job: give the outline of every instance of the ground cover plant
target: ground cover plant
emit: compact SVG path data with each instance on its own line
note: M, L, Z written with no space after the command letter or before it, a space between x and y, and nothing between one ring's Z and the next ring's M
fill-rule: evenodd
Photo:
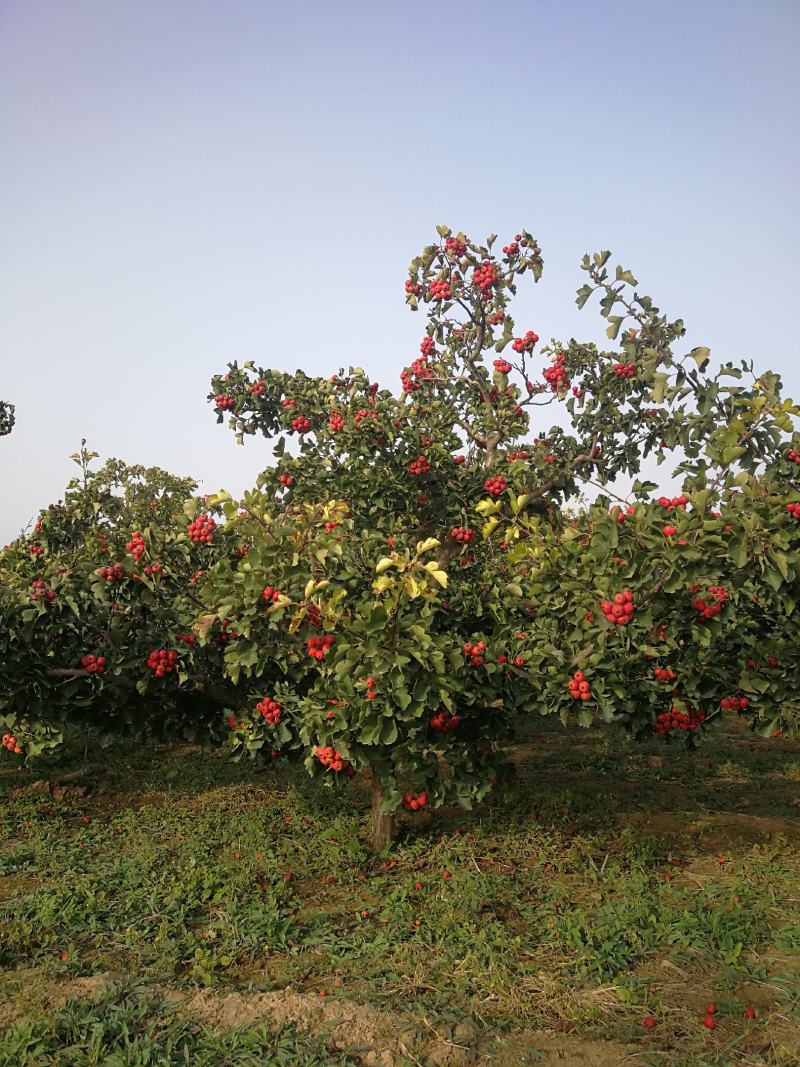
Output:
M402 813L391 854L375 858L368 842L369 782L357 775L341 799L278 760L262 772L191 745L67 747L43 769L5 766L0 776L4 815L0 846L0 1064L329 1063L548 1063L716 1065L795 1064L800 1056L800 906L798 888L800 746L784 738L759 739L738 719L722 724L712 745L691 752L651 740L620 743L611 728L596 725L576 735L553 720L537 720L512 753L515 781L470 812Z

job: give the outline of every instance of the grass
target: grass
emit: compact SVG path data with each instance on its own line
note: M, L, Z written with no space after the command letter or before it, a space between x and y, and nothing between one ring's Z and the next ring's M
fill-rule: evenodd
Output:
M388 857L375 859L366 852L368 794L358 780L339 796L321 790L297 769L279 763L262 772L189 747L108 749L54 795L35 780L46 772L3 768L0 777L4 816L0 840L0 1064L317 1064L369 1062L367 1045L383 1049L386 1063L574 1063L708 1065L800 1064L800 745L756 739L735 723L716 731L695 754L659 742L635 746L604 730L569 732L544 722L515 754L519 777L512 791L471 814L450 811L402 819L399 839ZM67 756L46 774L54 781L83 764ZM708 1001L718 1005L713 1032L701 1025ZM657 1020L653 1031L641 1024L648 1013Z

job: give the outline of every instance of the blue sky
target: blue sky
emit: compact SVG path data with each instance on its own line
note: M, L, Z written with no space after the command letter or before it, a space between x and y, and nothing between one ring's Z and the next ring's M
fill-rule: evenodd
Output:
M581 254L609 247L667 313L686 319L689 344L709 344L715 359L752 358L783 373L789 395L800 396L800 373L795 324L800 172L800 6L795 0L628 2L585 0L384 4L178 0L110 4L103 0L3 0L0 23L0 397L17 403L18 426L0 445L0 545L63 491L81 437L102 454L196 476L205 490L243 491L269 459L266 441L239 447L206 407L209 378L232 358L326 375L352 362L389 385L416 353L425 320L405 309L401 288L408 262L442 222L478 237L494 230L505 240L524 224L542 243L546 276L518 300L516 323L545 337L601 339L603 325L595 310L574 308Z

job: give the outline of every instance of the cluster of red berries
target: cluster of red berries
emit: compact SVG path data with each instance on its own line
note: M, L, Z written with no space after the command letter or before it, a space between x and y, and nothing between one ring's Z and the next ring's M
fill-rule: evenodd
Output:
M436 343L433 337L426 335L420 343L420 352L426 357L435 353L435 345Z
M49 603L53 601L56 597L56 593L52 588L48 586L46 582L41 579L35 579L30 582L32 591L31 598L34 601L38 601L43 600Z
M470 661L471 665L476 667L481 666L485 663L485 655L486 645L484 641L479 641L473 644L468 642L463 644L463 653Z
M653 671L656 680L662 682L668 682L673 680L676 678L676 674L673 670L666 668L655 667Z
M32 555L37 556L44 554L44 548L38 545L34 544L30 546L30 551Z
M100 674L105 673L106 667L106 659L102 656L96 656L91 654L87 654L81 658L81 665L89 674Z
M159 576L163 574L163 568L158 564L153 564L142 568L144 574L150 577Z
M358 428L364 420L370 419L374 420L377 416L376 410L368 408L362 408L356 413L354 421Z
M282 712L282 705L273 699L265 697L256 705L256 710L260 712L265 721L270 725L276 725L281 722Z
M487 295L488 291L493 287L498 277L496 266L488 261L484 261L480 266L475 268L473 275L473 281L476 287L481 291L483 295Z
M334 642L334 636L330 634L320 636L311 636L306 639L307 650L310 656L320 661L323 659Z
M239 637L238 632L234 629L230 629L229 619L223 619L221 623L221 629L215 636L216 642L221 645L227 644L231 640L233 640Z
M285 474L279 475L279 483L285 488L289 487L294 483L294 479L291 475Z
M577 670L573 675L569 682L568 686L570 694L574 699L588 701L592 696L590 684L586 679L584 672Z
M453 457L453 461L454 465L461 465L465 462L466 458L462 453Z
M529 330L523 337L515 338L512 342L512 349L519 353L532 352L539 339L538 335L533 331Z
M169 673L177 670L177 652L173 650L155 650L150 653L147 660L147 666L159 677L163 677Z
M425 456L420 456L418 459L409 463L408 468L411 474L418 476L426 473L430 471L430 466Z
M498 373L507 375L512 371L512 365L507 360L500 358L493 361L493 366Z
M312 604L307 607L307 613L309 624L313 626L320 626L322 616L320 609L316 605Z
M724 604L729 600L729 595L723 587L719 586L708 586L706 597L699 597L692 601L692 607L699 613L701 617L709 619L721 613Z
M507 483L502 475L488 477L484 483L484 488L491 496L498 496L502 495L506 488Z
M355 774L355 770L349 762L342 757L340 753L331 746L321 747L317 746L315 750L315 755L324 766L336 772L344 772L347 777L351 777Z
M663 528L663 532L664 536L669 537L675 536L678 531L676 526L668 525Z
M743 710L749 707L749 700L745 697L730 696L722 699L720 702L720 706L725 710L730 710L738 712L739 710Z
M444 300L449 299L452 295L452 291L450 283L444 280L435 280L430 283L429 290L432 298L438 300Z
M674 730L686 732L695 730L704 720L704 714L692 708L689 712L683 711L674 705L669 712L659 714L653 728L659 736L665 736Z
M601 602L601 608L607 620L616 625L627 625L632 619L634 612L634 604L633 595L630 590L625 590L614 595L613 601L605 600Z
M189 584L196 585L198 584L201 578L205 575L205 571L201 569L196 571L189 579Z
M332 533L337 527L341 525L339 522L330 520L325 522L324 527L327 533Z
M461 717L457 715L453 715L445 709L435 714L430 720L429 726L435 733L446 734L457 729L461 721Z
M412 279L407 279L405 282L405 291L407 295L419 296L422 291L421 286Z
M788 452L786 457L788 461L794 462L795 464L800 465L800 453L795 449L790 449Z
M271 586L266 586L262 592L262 600L269 602L276 602L282 595L281 591L276 588Z
M445 241L445 249L448 254L455 258L461 258L466 254L467 250L466 244L453 237L448 237Z
M109 582L118 582L123 580L126 576L123 566L117 562L108 567L103 567L98 570L98 577Z
M406 368L402 371L400 376L404 392L411 393L420 389L425 382L433 379L433 373L427 362L426 356L421 356L413 361L410 368Z
M624 509L619 505L613 505L610 509L610 514L615 517L616 521L620 524L624 522L627 517L635 515L635 508L632 506L628 506Z
M519 243L522 239L522 234L516 234L512 242L510 242L507 246L503 246L502 250L505 255L514 256L519 253Z
M456 540L463 544L467 544L473 541L477 535L475 530L458 526L451 529L451 536Z
M131 539L126 545L127 550L132 554L135 560L139 559L145 551L145 543L143 535L139 530L132 533Z
M424 808L427 802L427 795L424 791L416 795L405 794L402 799L402 803L404 808L409 811L416 811Z
M375 689L376 681L374 677L371 676L366 678L364 683L367 688L367 692L366 695L368 699L374 699L377 697L377 693Z
M549 385L552 392L557 392L561 389L567 390L571 384L565 369L566 356L562 353L558 353L554 359L552 366L544 370L543 376Z
M291 421L290 428L301 435L309 431L311 423L309 419L304 416L297 416Z
M12 733L5 733L2 738L2 746L18 755L22 753L22 747L19 745L18 740Z
M786 509L791 516L796 520L800 520L800 501L795 503L790 503L786 504Z
M200 515L190 523L187 532L190 539L196 544L207 543L211 542L216 525L215 521L212 517L205 515Z
M231 396L223 394L215 395L215 404L218 410L228 410L234 406L234 400Z
M613 368L614 372L618 378L631 378L635 376L636 372L636 366L632 363L614 363Z
M528 452L524 450L507 452L506 457L507 462L522 461L526 461L530 459L530 456Z
M292 409L296 408L297 404L296 399L292 398L283 398L281 401L281 406L285 409Z
M684 495L673 498L669 498L664 496L658 498L658 504L667 509L668 510L685 509L689 502L689 498Z
M265 385L264 381L260 380L256 382L248 385L248 391L252 394L259 396L263 395L265 389Z
M334 410L329 419L329 426L332 432L336 433L345 427L345 420L339 411Z
M192 633L185 633L176 635L176 640L188 646L192 646L196 644L198 640L196 635Z

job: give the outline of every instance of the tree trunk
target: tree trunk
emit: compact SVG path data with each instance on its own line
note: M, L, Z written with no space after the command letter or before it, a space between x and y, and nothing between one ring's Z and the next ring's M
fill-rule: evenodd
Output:
M370 839L372 850L377 854L383 852L393 840L395 822L394 815L382 812L383 789L381 780L373 770L371 784L371 808Z

